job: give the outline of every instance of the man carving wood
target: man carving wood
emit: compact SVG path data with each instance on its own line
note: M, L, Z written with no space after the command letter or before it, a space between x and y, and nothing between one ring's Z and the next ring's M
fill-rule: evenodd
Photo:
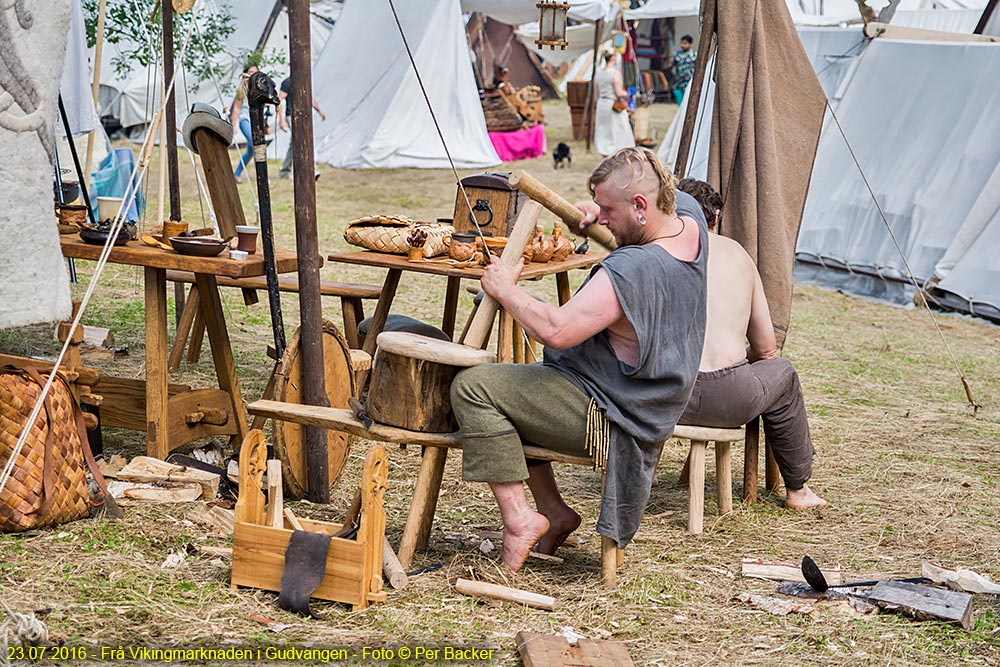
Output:
M463 479L488 482L500 508L504 524L503 563L516 572L536 543L538 552L551 553L580 525L580 517L562 500L549 463L525 460L521 445L532 444L568 454L589 455L607 473L597 531L624 548L634 536L649 496L650 484L660 444L671 435L696 379L705 327L707 232L704 217L695 200L682 193L675 203L674 181L650 150L627 147L600 163L588 181L594 200L577 204L586 215L584 223L607 225L619 247L597 266L571 300L559 308L538 301L516 284L522 266L509 267L494 260L482 279L482 288L505 308L532 338L545 344L544 362L531 365L490 364L466 369L453 382L451 396L463 446ZM522 481L527 481L538 511L527 504Z

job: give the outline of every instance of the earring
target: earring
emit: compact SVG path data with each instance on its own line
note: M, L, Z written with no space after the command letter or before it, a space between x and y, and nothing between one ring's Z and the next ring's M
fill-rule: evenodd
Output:
M638 217L640 225L644 226L648 223L644 215L640 213Z

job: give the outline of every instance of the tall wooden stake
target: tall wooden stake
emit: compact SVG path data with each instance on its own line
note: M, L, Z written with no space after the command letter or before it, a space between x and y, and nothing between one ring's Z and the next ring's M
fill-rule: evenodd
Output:
M292 106L292 137L296 242L300 291L299 297L301 329L300 342L303 373L302 402L309 405L328 406L324 377L324 364L319 269L322 264L317 234L312 112L311 57L309 0L288 0L289 23L290 97L296 101ZM304 426L307 462L308 498L313 502L328 503L330 496L328 468L327 436L324 430L314 426Z
M595 24L595 30L593 50L593 59L591 76L587 90L587 99L583 119L584 130L586 135L586 151L590 154L592 138L595 130L596 99L594 83L599 55L598 51L600 43L600 38L603 32L604 20L600 18Z
M176 99L175 95L176 85L170 87L170 82L174 75L173 11L171 2L165 0L162 5L163 76L164 84L168 92L165 104L163 133L161 137L165 134L166 146L161 142L161 151L166 149L166 161L170 209L169 220L174 221L181 221L181 215L176 134ZM175 300L175 324L179 326L184 307L185 295L184 286L181 282L174 282ZM162 218L157 222L162 222Z
M677 178L685 177L696 119L699 110L701 95L714 33L716 20L716 0L702 0L701 9L702 25L695 67L688 94L688 105L686 110L674 172Z
M98 14L94 60L94 69L92 87L92 95L95 111L98 111L99 92L102 56L103 50L107 0L100 0ZM84 173L87 179L87 183L81 183L81 187L88 187L92 167L96 128L88 137Z

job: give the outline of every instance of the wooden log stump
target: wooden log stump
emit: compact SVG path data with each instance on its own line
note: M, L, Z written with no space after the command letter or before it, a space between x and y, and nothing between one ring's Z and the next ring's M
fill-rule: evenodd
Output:
M368 413L375 421L413 431L447 433L457 429L450 403L450 387L454 378L463 368L495 361L493 353L445 341L440 341L404 332L384 332L378 336L378 350L373 369L368 401Z

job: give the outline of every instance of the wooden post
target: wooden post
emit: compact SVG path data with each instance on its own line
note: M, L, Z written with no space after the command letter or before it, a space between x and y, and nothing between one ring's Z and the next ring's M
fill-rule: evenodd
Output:
M98 115L98 122L100 122L98 105L101 67L104 39L107 0L100 0L96 30L96 38L94 58L94 70L92 86L92 95L95 111ZM88 187L92 166L96 130L90 133L87 144L84 173L88 183L80 183L81 187Z
M161 151L166 150L167 178L170 210L169 218L172 222L182 220L179 187L179 174L177 156L177 136L175 86L168 87L165 103L164 123L161 138L165 136L166 145L161 141ZM174 75L173 10L171 2L162 2L162 16L163 34L162 38L164 86L168 86ZM180 326L185 294L183 283L174 282L175 311L175 325Z
M707 67L715 25L716 13L716 0L702 0L701 8L702 26L695 66L688 95L688 104L685 114L678 152L675 162L674 174L679 179L685 176L696 119L699 110L701 94Z
M288 0L289 25L290 95L300 102L292 107L292 138L296 240L300 293L299 297L301 330L300 347L302 356L303 378L302 398L304 405L329 406L325 389L322 335L322 313L319 269L323 262L319 252L316 213L312 111L311 60L309 0ZM328 503L330 498L326 431L320 428L304 425L308 473L308 498L313 502Z
M600 38L603 31L604 20L600 19L595 24L595 30L593 52L593 59L591 76L587 90L587 99L583 117L583 124L586 135L586 152L590 153L593 134L596 123L594 119L596 111L596 98L594 88L594 79L596 75L597 63L599 55L598 51L600 44ZM588 118L589 120L589 132L588 129Z

